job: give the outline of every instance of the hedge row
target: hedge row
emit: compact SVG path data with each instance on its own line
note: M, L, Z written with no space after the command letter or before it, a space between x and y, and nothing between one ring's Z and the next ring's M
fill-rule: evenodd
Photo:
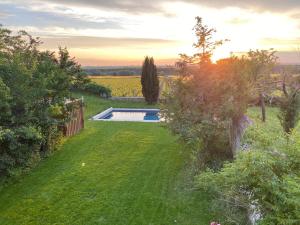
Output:
M74 88L76 90L77 90L100 96L104 98L108 98L111 97L111 90L108 88L100 85L93 82L88 82L90 83L87 83L82 86Z

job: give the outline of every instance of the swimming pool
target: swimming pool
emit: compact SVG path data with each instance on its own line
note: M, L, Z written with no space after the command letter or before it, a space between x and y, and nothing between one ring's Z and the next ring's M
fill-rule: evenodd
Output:
M126 121L145 122L161 122L160 111L159 109L142 109L122 108L110 108L92 117L92 120L101 121Z

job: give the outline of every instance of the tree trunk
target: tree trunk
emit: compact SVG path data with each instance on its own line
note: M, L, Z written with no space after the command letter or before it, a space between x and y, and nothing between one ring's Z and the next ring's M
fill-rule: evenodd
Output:
M262 117L262 122L265 122L266 120L266 113L265 104L264 97L263 93L260 93L260 102Z
M244 115L240 115L240 116L232 118L231 120L230 129L230 144L232 155L234 158L237 153L237 152L240 147L241 143L241 139L243 135L245 130L247 127L251 122L248 117Z

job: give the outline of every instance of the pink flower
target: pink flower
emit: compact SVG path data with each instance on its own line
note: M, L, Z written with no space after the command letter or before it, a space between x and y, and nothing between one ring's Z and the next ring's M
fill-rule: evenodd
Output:
M211 222L210 225L222 225L220 224L215 222Z

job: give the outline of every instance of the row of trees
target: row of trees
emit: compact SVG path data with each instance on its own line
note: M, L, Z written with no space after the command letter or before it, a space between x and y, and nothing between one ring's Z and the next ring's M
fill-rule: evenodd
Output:
M278 99L280 111L279 117L285 131L289 135L298 122L299 106L300 100L299 96L300 82L296 77L284 75L284 79L278 79L271 76L272 68L276 63L275 50L263 50L251 51L243 57L232 56L212 64L211 57L215 49L227 40L214 40L213 35L217 31L204 25L201 18L197 16L194 30L198 41L193 45L199 52L192 56L181 55L181 59L177 64L179 70L180 78L174 81L171 91L167 96L163 111L170 127L175 133L179 134L194 151L197 161L197 168L202 170L211 169L209 173L202 172L198 178L198 186L212 191L217 200L231 204L220 204L221 208L217 207L226 219L226 214L232 216L232 218L227 217L227 224L246 224L248 211L253 206L261 214L261 221L269 221L265 224L294 224L298 217L296 211L299 204L292 203L290 191L294 190L296 181L300 174L287 171L287 167L299 169L299 150L297 154L293 150L284 152L281 156L286 159L286 164L277 164L273 166L272 152L262 153L251 152L245 156L239 153L241 140L245 129L251 122L246 113L249 106L259 100L262 114L262 121L266 121L265 98L272 91L279 89L284 93ZM267 194L270 204L277 204L279 199L291 202L288 212L282 204L272 208L267 205L267 201L260 201L259 198L264 199ZM271 186L259 184L266 178L278 179L276 192L268 190ZM291 186L283 187L284 180L288 174ZM226 161L231 163L222 169ZM283 194L284 198L277 198L279 194ZM245 203L241 208L239 202ZM293 148L286 145L287 150ZM248 171L243 174L243 169ZM260 154L264 156L259 159Z
M22 31L15 35L9 30L0 27L0 177L13 174L20 170L16 169L30 166L55 149L61 138L61 132L59 128L69 119L70 107L65 105L65 100L71 97L71 90L77 89L84 90L91 82L82 71L80 66L69 54L66 48L59 48L57 55L53 52L45 51L40 51L38 48L41 42L38 38L34 38L24 31Z

